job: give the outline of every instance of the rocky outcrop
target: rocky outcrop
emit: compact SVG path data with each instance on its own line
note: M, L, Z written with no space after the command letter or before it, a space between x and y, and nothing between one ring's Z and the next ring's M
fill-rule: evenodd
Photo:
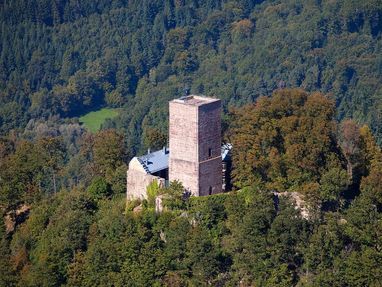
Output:
M297 192L273 192L274 196L278 198L281 197L289 197L295 205L295 209L297 209L299 210L301 215L304 219L308 219L310 218L310 214L305 201L302 196L302 195Z
M22 223L28 218L30 210L30 206L23 204L24 205L20 205L17 209L7 212L4 217L4 222L6 229L6 233L7 235L12 233L15 231L16 227Z

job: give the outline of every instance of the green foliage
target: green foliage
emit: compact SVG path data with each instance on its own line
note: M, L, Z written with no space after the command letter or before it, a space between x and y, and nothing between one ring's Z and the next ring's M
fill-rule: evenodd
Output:
M65 148L60 138L49 137L40 139L34 144L28 141L20 141L16 147L15 151L4 158L0 163L0 202L7 207L14 207L23 202L31 202L40 198L45 193L52 193L58 190L58 183L56 179L57 175L65 162Z
M238 187L250 186L255 184L269 190L281 192L288 190L305 193L313 206L321 202L338 200L341 193L348 187L348 175L343 168L342 155L335 144L334 103L323 95L316 93L310 95L300 90L281 89L274 92L271 98L260 98L256 104L252 104L239 109L234 110L231 116L232 120L228 134L229 141L233 144L233 173L234 184Z
M233 285L241 280L247 284L264 284L264 280L266 272L264 265L267 255L266 235L268 232L275 214L275 208L270 194L260 193L248 190L235 196L230 197L226 202L226 207L228 215L227 222L227 226L230 232L226 237L224 244L228 252L232 254L232 270L235 270L232 280Z
M111 119L117 116L118 116L118 112L116 109L104 108L98 111L96 111L90 112L83 116L79 118L80 123L81 123L88 129L92 132L94 133L98 131L99 130L106 119Z
M11 256L9 246L9 242L6 238L6 233L5 226L3 222L1 222L0 227L0 275L1 273L0 280L0 286L15 286L16 277L10 260Z
M157 180L153 180L147 187L146 191L149 205L153 207L155 204L155 199L157 195L158 197L160 190L159 185Z
M2 215L25 202L31 206L29 218L24 222L17 217L15 232L6 235L4 225L0 224L0 285L9 286L278 286L379 286L381 281L382 154L371 132L381 139L381 2L376 0L356 1L245 1L218 0L152 1L74 1L16 0L0 3L1 34L0 61L0 207ZM282 87L298 87L307 90L278 89L271 98L260 98L256 104L237 109L225 118L227 140L234 144L235 184L242 190L226 194L185 200L182 183L174 182L163 190L165 211L157 215L150 207L134 213L135 202L126 208L124 194L127 156L164 146L167 136L168 100L184 95L185 91L222 98L224 112L230 106L241 106ZM275 197L270 191L298 191L319 214L311 222L304 219L288 197ZM103 107L107 109L89 118L91 123L101 120L103 130L90 134L78 125L78 117ZM105 121L104 112L118 107L119 115ZM336 126L335 117L354 118ZM358 123L368 123L371 128L359 127Z
M95 177L90 185L87 190L88 193L90 194L92 198L96 200L100 200L109 197L111 194L111 190L110 186L105 179L105 178L97 176L98 177Z
M335 202L339 200L342 192L344 192L348 186L349 182L349 177L345 170L337 167L338 168L332 168L326 172L322 174L320 181L320 197L325 201L331 201Z
M49 200L40 202L39 206L32 213L30 217L14 235L11 242L12 256L11 260L19 273L18 281L18 285L29 286L54 286L65 284L67 277L67 267L73 258L75 251L84 250L86 246L86 238L91 221L92 215L95 209L93 201L83 193L73 192L71 193L62 193Z
M305 265L308 270L315 270L325 272L333 267L334 259L340 256L342 249L343 251L345 238L343 231L343 227L340 222L339 218L333 217L335 218L329 217L326 223L321 224L315 231L310 240L306 253L306 260Z
M87 193L75 191L68 193L62 192L33 206L29 219L18 227L9 240L2 233L1 268L8 268L1 279L8 283L25 286L55 286L65 284L69 286L121 285L181 286L235 285L239 284L269 286L377 286L380 281L380 220L381 214L375 203L378 197L374 190L376 182L372 177L363 182L362 193L351 205L346 212L339 211L326 213L322 221L310 222L302 218L289 199L282 197L277 202L272 194L252 188L230 193L189 199L187 204L181 207L182 213L168 210L158 215L148 207L137 213L125 209L125 196L97 200L97 208ZM176 195L181 189L179 184L172 183ZM10 240L10 251L7 250L7 241Z
M149 127L144 130L143 137L143 141L144 145L147 149L156 150L160 149L166 146L167 146L167 138L165 134L159 130L155 128L151 128Z
M123 161L125 160L126 154L124 146L124 139L123 135L115 130L110 129L108 130L103 130L95 134L92 149L92 153L95 166L99 174L107 176L114 174L115 169L123 165Z
M111 189L114 195L119 194L124 194L126 191L126 175L127 167L126 165L122 165L118 167L110 177L110 179L108 181L111 187Z
M212 196L187 198L183 185L176 180L162 190L155 181L148 188L149 201L144 201L140 210L133 211L140 201L125 203L125 158L124 137L115 130L103 130L95 134L85 133L76 138L77 127L61 126L60 137L45 137L55 129L40 123L32 123L24 135L33 139L21 140L11 136L0 140L2 208L4 212L26 202L32 206L28 220L17 219L15 232L7 235L1 230L0 252L0 268L4 274L1 280L12 286L98 286L102 285L177 286L237 285L284 286L378 286L381 262L381 170L382 154L369 129L347 122L348 128L337 131L333 118L334 110L331 101L319 94L310 95L300 90L279 90L273 97L260 99L256 105L237 109L229 117L228 135L234 144L233 159L244 158L245 162L236 162L234 166L243 170L235 180L250 179L241 190ZM285 189L298 192L309 205L310 220L304 219L294 204L294 196L275 196L275 192ZM153 210L154 200L157 194L162 194L164 209L159 215ZM56 175L57 193L54 193L53 175ZM69 178L78 186L74 188L67 182ZM255 162L255 169L248 165Z
M186 208L186 204L187 204L184 198L185 189L182 183L177 180L170 182L169 186L164 188L160 193L164 194L163 201L165 207L171 210L182 210Z
M353 252L347 257L343 263L343 267L339 266L340 272L340 276L343 276L343 281L347 283L350 286L378 286L382 279L380 271L380 265L382 262L382 256L381 252L376 252L375 249L369 248L365 248L364 250L357 252Z
M382 30L380 21L381 5L378 0L356 1L285 1L281 3L270 1L234 1L230 0L192 1L147 1L143 3L126 1L83 1L76 3L69 1L32 1L18 0L0 5L1 33L3 41L0 60L0 133L4 135L13 129L24 127L30 119L47 118L56 121L60 118L79 116L106 106L121 108L120 116L108 121L105 126L122 128L128 136L129 147L134 153L142 147L142 136L147 120L150 127L157 128L166 135L167 101L184 94L184 90L221 97L225 107L252 102L260 96L269 94L277 87L300 87L310 92L318 90L333 95L339 108L338 118L353 118L358 122L367 123L379 139L381 132L380 80L381 74L380 37Z

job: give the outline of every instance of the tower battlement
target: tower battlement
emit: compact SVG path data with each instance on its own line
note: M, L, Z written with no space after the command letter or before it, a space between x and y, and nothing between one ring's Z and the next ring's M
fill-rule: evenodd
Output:
M182 104L195 106L199 106L211 103L220 101L220 99L218 99L207 97L200 96L194 95L190 95L188 96L182 97L174 100L169 103L174 102Z

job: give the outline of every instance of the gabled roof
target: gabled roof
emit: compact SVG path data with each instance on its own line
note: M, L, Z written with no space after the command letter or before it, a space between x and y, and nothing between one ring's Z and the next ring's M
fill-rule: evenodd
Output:
M167 168L168 168L169 151L167 148L163 148L163 149L138 157L137 158L145 170L146 172L151 174Z

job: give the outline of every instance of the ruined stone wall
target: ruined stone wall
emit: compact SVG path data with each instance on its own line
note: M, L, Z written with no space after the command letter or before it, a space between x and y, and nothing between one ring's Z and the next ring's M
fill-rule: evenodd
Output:
M129 162L129 169L127 172L127 200L138 199L147 199L147 188L149 184L155 180L157 180L160 187L163 187L165 183L165 179L146 173L139 163L135 157Z

